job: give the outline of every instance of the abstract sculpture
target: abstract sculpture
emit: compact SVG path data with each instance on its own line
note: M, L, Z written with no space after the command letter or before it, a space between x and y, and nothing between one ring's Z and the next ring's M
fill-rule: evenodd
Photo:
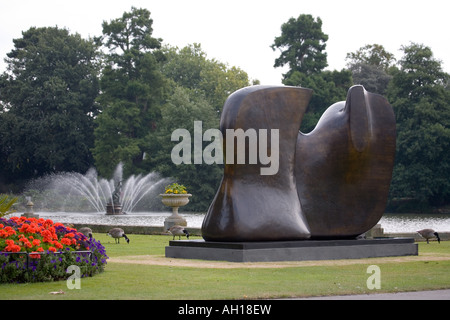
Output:
M312 94L312 90L296 87L274 86L252 86L237 91L228 98L224 106L220 126L224 138L223 145L226 151L226 130L278 130L278 149L273 148L274 139L258 143L258 148L267 148L267 155L275 150L279 151L278 172L268 175L261 174L261 168L267 167L267 163L258 158L256 162L249 161L249 145L245 147L245 162L225 162L222 182L202 224L202 236L207 241L271 241L298 240L314 238L327 239L352 238L369 230L376 224L384 213L393 167L395 152L395 118L391 107L384 97L364 91L363 86L354 86L349 90L346 102L339 102L328 108L313 131L307 135L299 132L300 125ZM237 147L232 155L223 155L227 159L239 157Z
M224 138L223 145L226 145L226 129L240 129L244 130L279 129L279 159L278 172L274 175L262 175L260 168L266 166L259 161L255 164L249 164L249 160L242 164L235 164L225 163L223 180L219 190L204 220L202 228L202 235L205 240L222 241L266 241L305 239L309 238L310 234L302 212L297 193L294 171L295 163L295 151L300 124L312 94L312 90L288 87L275 87L255 86L241 89L230 96L225 103L220 124L220 129ZM245 154L249 158L249 145L246 143ZM268 142L267 147L269 154L271 146ZM230 157L225 153L225 158Z
M345 102L338 102L327 109L312 132L306 135L300 133L297 142L295 175L297 182L297 189L303 212L307 219L312 238L351 238L366 232L376 225L384 213L388 196L395 155L396 143L395 117L392 109L386 99L381 96L367 92L361 85L350 88Z

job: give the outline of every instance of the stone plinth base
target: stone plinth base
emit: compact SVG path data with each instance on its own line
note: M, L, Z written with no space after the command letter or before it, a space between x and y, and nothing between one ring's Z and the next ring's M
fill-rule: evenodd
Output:
M120 215L125 214L122 211L122 206L120 205L115 205L107 204L106 207L106 215Z
M174 216L176 217L171 216L167 218L166 218L164 222L164 226L165 230L167 230L171 227L175 225L177 225L185 227L187 226L187 222L186 219L185 219L180 216Z
M188 240L170 241L165 250L166 257L175 258L191 259L214 260L236 262L253 262L286 261L324 260L369 258L378 257L405 256L418 255L418 245L414 243L414 238L382 238L370 240L365 239L357 240L316 240L294 241L264 242L209 242L202 240Z

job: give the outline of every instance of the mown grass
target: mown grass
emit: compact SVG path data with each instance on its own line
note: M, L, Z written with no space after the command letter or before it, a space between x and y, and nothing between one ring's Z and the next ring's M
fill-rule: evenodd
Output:
M342 265L327 264L316 266L296 266L280 268L257 268L247 267L226 269L218 268L183 267L149 265L108 262L104 272L91 278L82 278L81 289L69 290L65 281L44 283L0 285L0 299L49 299L68 300L72 299L95 300L120 299L160 299L164 300L195 299L257 299L352 294L428 290L450 288L450 260L422 260L403 262L401 257L397 262L385 262L381 259L369 259L370 263ZM130 245L123 241L117 246L112 239L102 234L94 235L105 246L109 257L119 257L145 255L163 256L165 247L173 237L167 236L130 235ZM450 255L450 242L433 243L419 243L419 257L426 257L434 255ZM367 267L373 263L381 268L381 290L368 290L366 283L368 278ZM62 289L66 294L58 295L48 294Z

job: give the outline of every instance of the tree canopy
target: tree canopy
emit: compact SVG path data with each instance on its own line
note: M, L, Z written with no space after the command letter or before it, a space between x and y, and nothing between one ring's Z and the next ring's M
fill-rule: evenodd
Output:
M200 44L194 43L181 48L174 47L153 36L153 21L149 10L134 7L119 17L102 23L102 36L84 40L80 35L58 27L32 28L22 33L22 37L14 40L14 48L6 55L7 70L0 76L0 192L19 191L25 181L51 173L70 171L84 173L94 165L102 177L110 178L117 163L124 163L124 176L156 171L187 186L193 195L188 210L205 211L213 199L223 171L219 164L174 164L171 160L171 150L178 143L171 140L173 131L182 127L194 135L194 121L201 123L203 132L211 128L218 128L224 102L231 93L250 84L248 75L244 70L207 57ZM308 14L302 14L281 25L281 34L274 39L271 48L280 52L273 67L289 67L282 79L283 84L311 88L314 92L300 130L306 133L313 129L326 108L336 102L345 100L348 89L355 84L363 84L367 90L387 96L394 109L397 123L397 152L390 197L392 203L398 199L412 199L422 207L450 204L450 157L450 105L449 74L442 71L442 63L433 57L432 49L422 44L412 43L402 46L403 56L399 61L380 44L366 44L356 51L347 54L347 68L340 70L327 70L326 35L322 30L322 19ZM203 141L203 148L211 142Z
M394 54L387 52L383 46L378 44L373 44L362 47L354 53L348 53L346 59L348 61L347 66L352 73L354 83L363 85L368 91L384 95L387 91L387 87L392 77L389 73L390 69L394 67L395 59Z
M217 165L176 165L171 162L171 150L175 145L171 140L171 133L178 128L188 129L193 136L194 121L201 121L204 129L218 128L221 110L226 99L232 92L249 85L248 74L242 70L217 61L208 59L200 44L189 45L181 49L162 45L162 40L152 37L152 21L149 10L132 8L132 12L124 14L121 18L103 23L103 43L110 53L105 55L105 65L101 77L101 93L97 99L103 110L96 120L94 157L96 166L101 175L110 176L118 163L123 162L125 175L156 171L167 177L171 177L180 181L191 189L196 190L196 195L189 201L191 210L206 210L215 193L222 171Z
M158 151L153 159L149 158L150 166L165 176L169 176L180 181L190 189L195 191L190 204L191 210L203 211L208 208L214 197L222 176L223 170L222 166L217 164L193 164L194 151L192 147L191 164L175 165L171 160L171 151L176 143L168 143L171 139L172 132L177 128L189 130L193 142L194 136L194 121L201 122L203 132L211 128L219 128L220 115L226 98L235 91L249 85L248 74L239 68L229 66L213 59L208 59L200 44L193 44L180 49L168 46L164 50L167 59L162 65L162 71L170 83L170 94L166 104L162 108L162 118L157 134L157 139L153 141L154 149ZM210 142L203 142L202 151L205 146Z
M68 30L54 27L34 28L22 33L24 37L14 40L14 48L7 56L8 71L0 77L0 99L1 103L0 116L1 158L0 175L7 182L33 178L44 174L63 170L72 171L85 171L92 165L93 161L90 149L93 145L94 118L98 113L98 106L95 102L99 90L98 79L98 49L92 40L83 40L79 34L70 34Z
M275 60L274 67L279 67L287 64L290 68L287 73L283 75L283 85L298 86L313 89L314 93L309 104L307 111L302 121L301 131L305 133L309 132L314 129L316 124L323 113L330 105L338 101L345 100L348 88L352 85L351 73L347 70L335 71L325 71L323 70L327 65L326 43L328 36L322 32L322 21L319 17L315 18L311 15L301 14L297 19L291 18L281 26L282 35L275 38L272 49L278 48L281 52L280 57Z
M313 129L326 108L335 102L345 100L347 90L354 84L362 84L367 90L387 96L394 109L397 125L397 148L396 161L391 186L390 199L393 203L399 199L406 199L418 208L448 204L450 200L450 161L448 153L450 141L450 118L449 75L442 71L441 62L435 59L430 48L424 45L414 43L400 47L405 54L397 64L393 54L389 52L380 44L367 44L356 51L347 54L347 69L339 71L322 70L327 66L325 48L328 37L321 32L321 20L308 15L300 15L297 19L292 18L282 25L282 36L276 37L271 49L280 48L281 56L275 60L275 67L289 65L289 71L283 75L283 84L310 88L315 91L302 122L301 131L308 132Z
M450 147L450 91L448 86L449 74L442 71L441 61L435 59L430 48L421 44L412 43L407 46L401 46L405 56L399 61L399 68L394 73L388 89L388 98L395 111L397 123L397 153L391 189L391 198L409 198L419 201L423 206L432 205L442 205L450 202L450 157L448 151Z
M280 53L280 57L275 60L274 67L281 67L285 65L289 65L289 71L284 75L284 79L289 78L293 72L298 72L309 75L321 72L327 65L326 41L328 40L328 36L322 30L322 21L319 17L315 19L312 15L306 14L301 14L297 19L291 18L281 26L281 35L275 38L274 42L271 46L272 50L279 49Z
M105 55L105 65L101 77L101 93L98 98L102 111L96 120L97 127L95 131L95 145L93 152L97 169L102 176L111 176L118 163L123 162L125 174L129 175L139 170L145 153L149 151L146 147L146 142L155 130L161 117L160 106L164 96L164 79L160 71L159 64L164 57L160 50L162 40L152 37L152 21L149 10L143 9L137 9L133 7L131 12L125 12L122 17L103 24L103 43L110 53Z

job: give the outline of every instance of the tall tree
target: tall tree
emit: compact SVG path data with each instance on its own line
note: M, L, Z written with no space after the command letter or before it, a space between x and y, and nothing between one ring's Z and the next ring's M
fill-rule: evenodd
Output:
M275 60L274 67L281 67L285 65L289 65L289 71L283 75L283 85L300 86L313 89L314 93L302 122L300 130L305 133L312 130L323 113L330 105L338 101L345 99L347 90L351 84L351 74L348 70L336 71L323 71L327 65L326 42L329 38L322 30L322 21L318 16L316 19L311 15L301 14L297 19L292 18L281 26L282 35L275 38L274 42L271 47L274 51L277 47L281 53L280 57Z
M160 106L163 96L165 83L158 64L165 58L160 50L162 40L152 37L153 31L152 27L153 21L148 10L132 7L131 12L126 12L119 18L103 23L103 43L111 52L105 56L106 62L101 78L101 94L98 100L102 107L102 112L96 120L98 127L95 131L95 147L93 151L97 169L102 176L110 176L118 163L123 161L125 175L140 172L144 154L149 151L146 142L155 130L160 116Z
M322 20L319 18L315 19L312 15L301 14L297 19L291 18L281 26L281 36L276 37L271 47L274 51L278 48L280 51L280 57L275 60L274 67L281 67L288 64L290 70L284 75L284 79L289 78L296 71L307 75L321 72L327 65L327 55L325 51L328 37L322 30Z
M248 74L238 67L231 67L226 64L213 59L208 59L200 44L189 45L181 49L170 47L166 47L164 51L167 57L167 61L163 64L162 69L165 76L173 81L180 86L191 89L198 94L203 94L217 112L219 117L225 101L230 94L239 89L250 85Z
M178 143L171 141L172 132L176 129L185 129L190 132L193 144L194 134L194 121L201 121L203 131L213 128L219 128L220 113L225 101L230 94L239 89L249 85L248 74L238 68L229 66L218 61L208 59L200 44L192 44L181 49L170 47L163 48L168 60L162 64L162 71L171 83L170 95L162 110L162 119L158 128L158 138L148 143L158 144L153 149L158 150L152 167L165 176L171 177L188 186L194 193L189 205L189 210L206 211L213 199L223 173L223 169L219 164L211 163L194 164L194 150L192 150L192 163L176 165L171 160L171 149ZM201 151L211 143L203 142ZM152 159L148 159L150 164Z
M55 27L34 28L22 33L22 38L13 40L15 48L7 55L8 70L0 77L0 95L1 107L0 111L1 163L4 178L12 181L37 177L51 172L64 171L73 171L84 172L94 163L90 150L93 146L94 117L98 114L98 106L95 102L99 89L97 77L98 71L98 48L92 40L83 40L79 34L70 34L68 30Z
M450 75L443 72L440 61L435 59L430 48L421 44L412 43L408 46L403 46L404 57L399 61L400 68L394 73L393 78L389 86L388 96L396 114L397 124L397 153L391 189L391 198L412 198L426 205L441 205L450 202L450 156L448 152L450 148L450 92L448 85Z
M347 66L352 73L354 83L363 85L368 91L384 95L386 92L388 84L392 77L389 73L389 71L393 66L395 62L395 58L393 54L387 52L383 46L378 44L373 44L362 47L354 53L348 53L346 59L348 61Z
M376 44L369 44L362 47L353 53L347 53L346 60L348 60L348 66L352 64L368 64L387 71L395 62L395 56L387 51L382 45Z
M344 69L340 71L324 71L317 74L309 75L309 76L299 72L295 72L283 82L285 85L300 86L314 90L313 91L313 95L309 104L305 115L303 118L300 129L303 133L307 133L314 129L319 119L327 108L336 102L345 100L348 90L352 85L352 79L350 71Z
M203 151L207 145L212 142L203 142L203 132L211 128L218 128L219 124L219 120L215 109L202 94L195 93L195 90L184 87L175 86L173 92L162 110L162 117L156 139L152 142L158 144L157 152L153 159L155 162L154 169L166 177L171 177L187 187L193 194L188 210L201 212L205 212L208 208L213 199L220 182L223 172L222 167L216 163L205 163L203 157ZM188 163L175 164L171 156L173 148L180 142L171 141L172 135L175 129L182 129L187 130L190 134L191 142L189 146L189 151L183 150L181 154L184 156L190 152ZM195 135L200 135L201 142L199 150L194 144ZM194 122L200 123L200 127L194 130ZM200 163L194 159L196 154L200 157Z

